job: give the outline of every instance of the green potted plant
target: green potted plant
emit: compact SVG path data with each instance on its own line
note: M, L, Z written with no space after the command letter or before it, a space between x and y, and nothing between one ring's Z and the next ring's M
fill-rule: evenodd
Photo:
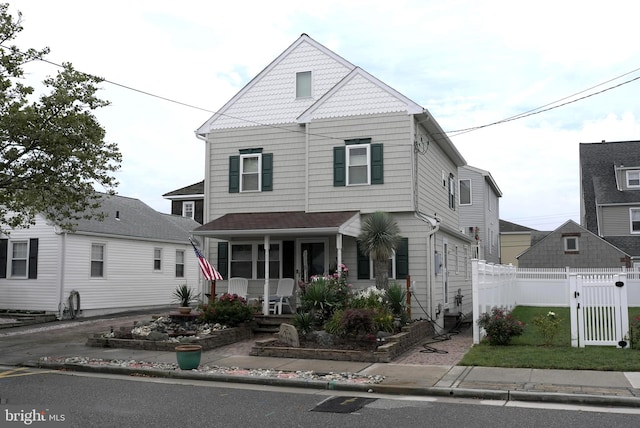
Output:
M190 313L192 309L190 306L190 304L198 299L199 295L193 288L189 287L185 284L183 284L175 288L173 295L176 302L180 303L179 311L182 313Z

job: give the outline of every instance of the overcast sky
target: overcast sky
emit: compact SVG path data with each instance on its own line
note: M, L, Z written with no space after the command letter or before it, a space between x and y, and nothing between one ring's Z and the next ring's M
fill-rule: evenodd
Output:
M77 69L135 89L194 106L198 109L170 102L104 82L100 96L113 103L96 114L107 132L107 141L117 143L124 157L119 177L118 194L138 198L161 212L170 212L170 202L161 195L204 179L204 143L195 137L194 131L303 33L308 35L429 110L470 165L490 171L503 193L500 203L500 218L540 230L551 230L571 219L579 222L578 143L640 139L640 80L624 83L640 76L640 45L636 29L640 3L635 0L598 2L572 1L455 1L451 0L389 1L320 0L312 2L288 1L125 1L9 0L10 10L23 12L24 30L15 42L20 48L50 46L50 62L71 62ZM464 133L454 131L486 125L545 106L553 107L582 97L587 98L521 119ZM26 67L28 83L33 84L58 71L54 65L39 63Z

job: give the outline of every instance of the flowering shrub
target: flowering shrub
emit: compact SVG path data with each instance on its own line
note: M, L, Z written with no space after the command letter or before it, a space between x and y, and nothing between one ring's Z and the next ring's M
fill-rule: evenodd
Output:
M352 295L351 286L347 281L348 273L348 269L343 265L345 270L330 275L318 276L314 276L308 284L304 284L300 286L300 299L303 311L307 312L311 312L316 320L316 325L320 326L326 321L331 318L335 311L343 309L347 307Z
M490 312L484 313L478 318L478 325L485 330L488 340L490 345L508 345L512 337L519 336L524 332L524 324L511 316L510 312L502 308L493 307Z
M367 288L359 291L352 298L350 306L354 308L367 308L371 309L380 308L384 307L386 299L386 295L385 290L376 288L375 286L371 286Z
M561 318L555 314L555 312L550 311L545 315L540 315L535 317L531 322L536 326L543 338L543 345L547 346L551 345L555 337L562 322Z
M204 322L219 323L229 327L233 327L243 322L253 319L253 309L247 305L246 299L236 294L223 293L217 300L209 302L203 309L201 317Z

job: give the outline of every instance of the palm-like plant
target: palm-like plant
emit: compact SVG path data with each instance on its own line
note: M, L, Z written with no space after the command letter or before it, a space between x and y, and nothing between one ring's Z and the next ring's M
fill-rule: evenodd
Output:
M364 254L370 256L374 261L374 272L376 280L376 287L382 289L388 289L388 261L393 255L402 238L399 234L399 227L391 215L385 212L378 211L368 216L361 225L361 232L358 238L362 250Z

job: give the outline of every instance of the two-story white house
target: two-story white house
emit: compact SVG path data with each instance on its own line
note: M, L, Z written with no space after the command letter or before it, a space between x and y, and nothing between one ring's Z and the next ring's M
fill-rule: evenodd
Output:
M445 313L471 312L470 265L472 238L461 231L458 219L458 168L467 163L427 110L362 69L354 65L303 33L299 38L195 131L206 144L204 224L193 233L206 239L208 255L226 279L230 277L249 278L249 295L262 295L273 291L278 278L291 277L303 282L313 275L326 273L343 263L349 268L349 281L358 289L374 284L372 261L359 251L357 240L362 219L374 211L385 211L392 214L400 228L403 240L389 264L390 279L404 286L408 280L413 292L412 313L415 318L431 317L442 327ZM218 287L224 291L224 281Z
M501 262L500 241L499 199L503 194L489 171L466 165L458 168L459 182L459 219L462 230L474 239L475 243L473 257L497 264Z
M608 242L629 255L626 265L635 269L640 268L640 141L604 142L597 143L580 143L580 164L581 204L580 210L581 225L591 232L603 238Z

